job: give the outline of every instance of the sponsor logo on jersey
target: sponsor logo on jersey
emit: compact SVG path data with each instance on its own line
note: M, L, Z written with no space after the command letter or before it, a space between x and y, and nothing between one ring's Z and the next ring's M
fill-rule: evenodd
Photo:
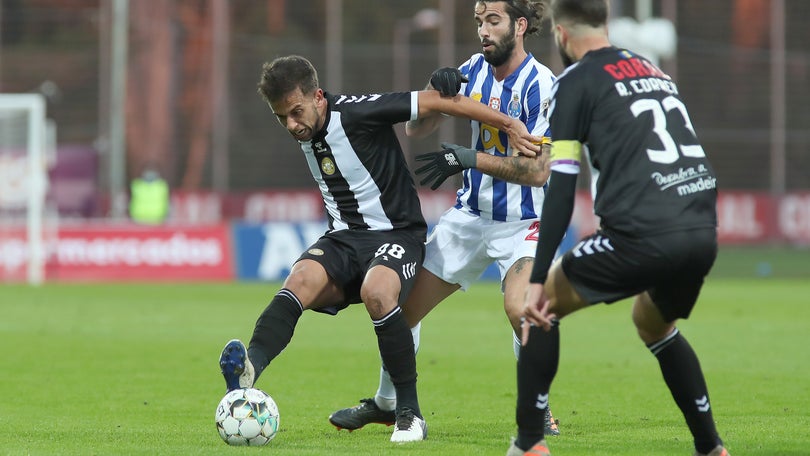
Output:
M321 169L325 175L331 175L335 173L336 169L334 162L328 157L324 157L321 162Z
M513 93L512 99L508 105L507 110L507 114L512 118L518 118L521 113L521 105L519 95L518 93Z
M482 98L482 93L478 92L475 92L471 94L470 98L474 100L475 101L480 102Z
M500 110L500 98L496 97L491 97L489 101L489 105L491 108L496 110Z
M321 154L323 154L327 152L327 150L323 143L319 141L320 142L316 142L313 144L313 148L314 148L316 153Z
M320 249L316 248L312 248L307 251L310 255L319 256L320 256L324 255L324 251Z
M620 60L614 63L604 64L603 69L615 79L620 80L628 78L634 78L651 76L666 79L672 79L653 64L646 60L636 57L632 57L625 60Z

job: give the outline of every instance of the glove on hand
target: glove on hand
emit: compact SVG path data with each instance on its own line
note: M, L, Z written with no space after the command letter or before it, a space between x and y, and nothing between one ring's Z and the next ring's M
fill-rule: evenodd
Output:
M446 97L452 97L458 94L462 84L470 81L462 74L458 68L452 67L445 67L436 70L431 74L430 83L432 87L440 92L441 96Z
M435 190L450 176L461 172L465 169L474 168L477 162L477 151L454 144L446 143L441 143L442 151L425 153L416 156L415 159L421 162L426 162L423 166L415 170L416 174L422 177L420 184L424 185L432 181L431 189Z

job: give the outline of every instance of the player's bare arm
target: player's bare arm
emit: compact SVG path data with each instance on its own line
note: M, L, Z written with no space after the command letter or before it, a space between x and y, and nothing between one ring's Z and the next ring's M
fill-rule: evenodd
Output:
M429 81L423 90L435 90L439 92L442 97L451 97L456 96L459 92L463 83L469 82L466 76L463 75L458 68L452 67L445 67L437 69L433 72ZM406 123L406 135L414 137L421 138L435 131L446 115L438 113Z
M529 134L525 124L518 119L514 119L499 111L494 110L487 106L464 96L458 95L451 97L442 97L436 90L418 91L418 119L437 113L441 113L453 116L475 120L490 125L507 134L509 143L513 150L528 156L534 156L540 152L542 138Z
M406 122L406 136L417 138L422 138L432 133L438 129L438 127L445 116L443 114L436 112L417 119ZM424 88L423 91L433 90L434 88L429 81Z
M486 174L508 182L524 185L539 187L546 183L550 174L548 160L551 144L543 144L541 153L534 157L519 155L504 157L495 156L479 151L476 158L476 164L475 168Z
M445 116L440 113L434 113L421 118L420 118L406 122L405 132L407 136L417 138L422 138L427 136L437 130Z
M548 179L550 172L548 163L550 152L550 144L543 144L544 151L537 156L529 157L522 155L517 155L502 157L478 151L454 144L442 143L442 150L418 155L415 160L423 165L414 171L421 179L420 184L431 184L431 188L435 190L450 176L461 172L465 169L475 168L491 176L516 184L534 186L543 186Z

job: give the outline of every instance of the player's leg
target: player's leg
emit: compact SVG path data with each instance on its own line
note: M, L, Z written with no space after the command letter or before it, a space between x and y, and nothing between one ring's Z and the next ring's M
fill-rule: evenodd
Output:
M395 232L386 235L371 251L374 255L360 289L360 296L374 324L381 358L390 375L396 391L396 421L394 433L391 438L391 442L406 442L422 440L426 437L427 427L420 410L417 392L417 375L414 345L409 326L404 317L400 304L406 300L415 283L416 272L424 257L424 245L422 240L406 232L400 233Z
M249 347L245 347L243 343L237 339L232 340L227 343L220 357L220 365L228 390L239 388L251 387L269 364L289 343L300 315L307 308L328 306L342 301L342 290L330 278L321 264L309 259L303 259L296 262L282 287L261 314L256 323Z
M504 309L511 325L513 330L513 350L516 357L519 361L521 345L521 315L524 303L525 291L529 283L529 278L533 262L533 258L523 257L514 262L508 269L506 276L503 281L504 305ZM555 419L549 405L546 409L544 420L544 431L545 435L559 435L560 432L557 420Z
M718 446L722 446L722 442L717 432L710 407L708 391L698 358L686 339L678 330L673 322L666 322L647 293L643 293L635 299L632 316L639 335L658 361L664 379L676 403L682 412L689 428L694 437L696 451L700 454L708 454Z
M491 261L487 256L482 237L479 217L472 216L451 208L441 218L429 237L425 246L425 257L422 268L418 271L413 288L402 305L403 312L411 328L415 351L418 352L420 336L420 320L445 298L463 286L467 286L477 278ZM372 423L389 424L393 423L391 411L396 407L395 388L386 369L383 365L380 369L380 377L378 389L373 398L361 399L359 405L335 411L329 418L330 422L340 429L354 430Z
M661 276L660 283L648 292L640 293L635 299L632 316L639 336L658 360L663 377L676 403L682 412L693 436L697 454L709 454L713 451L723 452L722 442L717 432L709 402L709 393L697 355L688 342L675 326L676 318L686 318L695 304L705 276L713 263L716 250L713 229L709 233L695 232L671 235L658 243L674 246L668 257L669 263L676 266Z
M406 321L411 328L415 353L418 353L420 341L421 320L442 301L458 289L460 285L447 283L424 268L419 268L414 287L402 307ZM396 399L394 387L387 369L381 365L379 386L374 398L375 405L384 410L394 410L396 406Z
M391 425L395 422L394 411L397 405L395 388L390 375L385 366L381 365L378 389L372 398L361 399L359 405L335 411L329 418L330 422L339 429L355 430L372 423ZM440 302L459 288L459 286L445 282L424 268L420 268L417 274L414 286L406 301L402 306L404 318L410 327L414 345L414 352L418 353L420 342L421 319L428 313Z
M500 272L504 299L503 304L505 312L512 328L512 341L515 358L519 359L521 344L521 318L526 290L528 286L537 246L537 228L540 224L536 219L511 222L499 222L489 227L487 235L488 250L496 262ZM550 407L547 407L544 419L545 435L560 435L557 421L553 416Z
M270 362L290 341L299 317L305 308L319 308L340 304L344 301L343 287L338 284L347 282L350 275L357 272L347 262L347 256L342 250L343 243L335 242L332 235L326 235L321 238L299 257L283 285L259 317L255 325L253 335L248 348L238 338L228 342L220 355L220 367L228 389L253 386L258 377Z
M545 433L545 419L548 408L550 386L556 374L559 361L559 324L554 324L549 332L537 327L531 327L527 344L521 347L517 370L518 395L517 402L516 419L518 427L518 435L514 444L525 451L543 440ZM551 267L545 286L546 294L559 318L585 307L589 304L581 297L568 280L562 268L562 262L558 260Z

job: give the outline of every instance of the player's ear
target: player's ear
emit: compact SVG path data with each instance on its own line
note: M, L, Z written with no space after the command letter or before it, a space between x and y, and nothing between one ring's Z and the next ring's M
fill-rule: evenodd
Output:
M528 22L526 18L525 17L521 17L516 20L516 25L515 30L517 35L525 35L528 26Z
M324 91L320 88L316 88L314 91L313 97L316 104L317 105L319 105L325 102Z
M560 24L555 24L554 27L554 35L557 42L561 47L565 41L563 40L567 41L567 35L566 31L562 25Z

